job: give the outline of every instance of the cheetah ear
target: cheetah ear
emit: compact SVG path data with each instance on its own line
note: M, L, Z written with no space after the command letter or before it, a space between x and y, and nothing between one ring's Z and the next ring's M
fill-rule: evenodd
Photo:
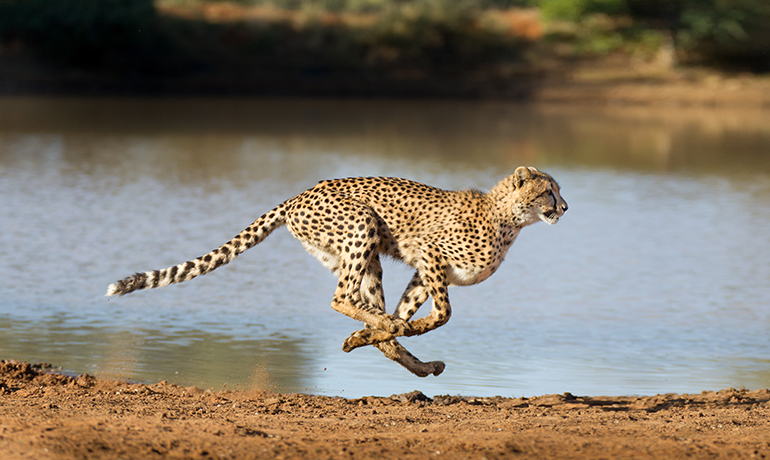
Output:
M514 172L513 177L514 181L514 185L516 189L520 188L525 181L533 177L532 173L530 169L524 166L519 166Z

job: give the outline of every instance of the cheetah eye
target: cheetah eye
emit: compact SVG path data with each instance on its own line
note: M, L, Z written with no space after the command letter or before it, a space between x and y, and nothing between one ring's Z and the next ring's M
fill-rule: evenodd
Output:
M553 202L554 207L557 201L554 193L553 190L549 189L547 191L542 193L540 196L548 196Z

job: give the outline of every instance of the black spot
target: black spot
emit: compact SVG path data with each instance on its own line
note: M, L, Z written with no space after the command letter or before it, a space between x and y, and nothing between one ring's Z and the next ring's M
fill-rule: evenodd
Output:
M133 285L130 290L140 289L146 286L147 277L145 273L138 273L134 275L134 280L129 280L131 281Z
M178 278L179 281L183 281L187 279L187 276L190 270L190 268L186 266L185 267L185 268L180 274Z

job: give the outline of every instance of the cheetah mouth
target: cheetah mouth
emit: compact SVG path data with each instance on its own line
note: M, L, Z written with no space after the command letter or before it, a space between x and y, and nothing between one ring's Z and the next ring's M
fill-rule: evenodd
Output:
M545 212L544 211L544 215L548 221L557 221L559 217L558 212L554 209L552 209Z

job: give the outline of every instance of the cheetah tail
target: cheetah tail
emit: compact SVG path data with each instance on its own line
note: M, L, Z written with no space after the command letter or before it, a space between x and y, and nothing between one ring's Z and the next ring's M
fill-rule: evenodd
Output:
M289 202L287 201L260 217L249 226L222 246L196 259L163 269L134 274L109 285L105 296L121 296L138 290L161 287L190 280L200 275L208 273L217 268L230 262L243 252L262 242L275 229L285 224L286 209Z

